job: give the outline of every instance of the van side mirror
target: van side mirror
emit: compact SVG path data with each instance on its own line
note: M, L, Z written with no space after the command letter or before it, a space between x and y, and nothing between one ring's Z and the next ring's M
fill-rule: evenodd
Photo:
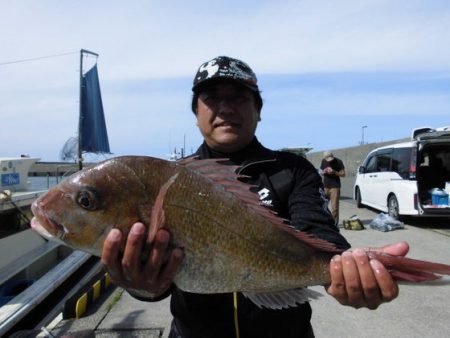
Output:
M364 174L365 172L365 167L363 166L359 166L358 171L360 174Z

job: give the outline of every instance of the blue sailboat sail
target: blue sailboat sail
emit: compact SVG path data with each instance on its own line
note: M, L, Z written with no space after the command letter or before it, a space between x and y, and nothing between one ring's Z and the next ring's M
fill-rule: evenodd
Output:
M79 136L81 139L80 145L81 151L92 153L110 153L110 150L102 101L97 68L95 64L82 78L80 120L80 125Z

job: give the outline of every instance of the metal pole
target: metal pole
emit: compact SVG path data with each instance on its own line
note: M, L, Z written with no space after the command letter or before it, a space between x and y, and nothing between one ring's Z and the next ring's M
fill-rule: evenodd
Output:
M364 145L364 129L367 128L367 125L363 126L362 127L362 140L361 145Z
M82 88L83 72L82 68L83 60L83 49L81 49L80 52L80 73L79 94L79 117L78 138L78 166L80 171L82 168L82 132L81 134L82 128Z

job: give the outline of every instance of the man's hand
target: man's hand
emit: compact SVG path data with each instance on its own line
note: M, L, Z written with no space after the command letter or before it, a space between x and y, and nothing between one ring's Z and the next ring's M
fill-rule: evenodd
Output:
M324 173L330 175L334 173L334 170L330 167L326 167L323 171Z
M347 251L339 255L334 256L330 263L331 284L326 288L328 293L336 299L339 303L357 308L366 307L370 309L375 309L384 302L388 302L396 298L399 292L397 284L383 265L377 260L369 260L367 255L364 249L355 249L351 251ZM384 252L396 256L405 256L409 250L409 245L405 242L400 242L395 244L376 249L370 250Z
M123 255L121 254L121 250L124 240L121 232L117 229L112 229L108 235L104 243L101 261L105 269L110 275L112 280L115 284L128 290L132 294L137 296L154 298L164 293L171 285L178 268L183 258L183 249L176 248L169 252L168 246L170 238L170 233L164 229L160 229L156 234L154 242L149 254L145 262L142 261L142 253L146 242L145 227L143 224L138 222L133 225L127 238Z

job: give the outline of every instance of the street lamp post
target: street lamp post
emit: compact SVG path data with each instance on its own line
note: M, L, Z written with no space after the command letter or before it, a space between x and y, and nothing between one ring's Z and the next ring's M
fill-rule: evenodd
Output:
M362 129L362 138L361 145L364 145L365 144L364 139L364 129L367 128L367 125L365 125L361 127Z

